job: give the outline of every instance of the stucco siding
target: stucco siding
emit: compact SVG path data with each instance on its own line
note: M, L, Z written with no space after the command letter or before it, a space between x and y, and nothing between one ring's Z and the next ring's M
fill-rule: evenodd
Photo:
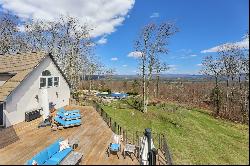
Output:
M56 104L56 108L62 107L69 104L70 92L69 86L55 65L52 61L48 55L29 75L11 94L7 99L6 102L5 118L6 122L5 123L6 127L16 124L25 120L25 112L34 109L41 108L40 93L40 76L42 75L42 71L47 70L51 71L51 76L59 77L59 87L48 87L48 94L49 102ZM58 96L55 94L58 93ZM35 97L38 96L38 99Z

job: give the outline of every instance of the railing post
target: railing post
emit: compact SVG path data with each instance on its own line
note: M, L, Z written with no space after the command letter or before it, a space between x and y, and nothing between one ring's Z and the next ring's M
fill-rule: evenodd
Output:
M127 129L126 131L126 145L127 143Z
M123 138L124 142L126 139L125 134L125 130L123 128Z
M158 139L159 145L159 149L161 149L161 134L158 134Z
M118 123L114 122L114 133L116 133L116 130L117 124Z
M117 127L118 131L117 129L118 133L117 131L118 135L120 135L120 127L118 123Z
M133 136L132 141L134 145L134 133L133 131Z
M138 131L136 131L136 144L139 145L138 136Z

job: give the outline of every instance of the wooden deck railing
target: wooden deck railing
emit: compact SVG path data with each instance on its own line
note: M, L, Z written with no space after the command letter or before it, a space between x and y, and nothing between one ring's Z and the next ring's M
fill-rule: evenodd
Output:
M72 98L70 103L74 105L81 105L79 106L86 105L90 105L94 107L94 108L99 114L106 123L111 130L115 133L123 136L123 141L126 143L130 143L135 145L138 147L140 147L140 136L141 138L144 134L144 132L142 131L134 131L128 130L123 127L120 125L106 113L103 109L96 101L90 100L86 102L86 100L84 103L73 99L72 101ZM167 143L167 139L165 134L152 132L152 136L155 147L160 153L164 155L164 158L161 159L162 160L165 162L161 164L168 165L172 165L173 163L172 156ZM137 159L139 160L140 155L136 155ZM158 160L160 160L160 155L158 155Z

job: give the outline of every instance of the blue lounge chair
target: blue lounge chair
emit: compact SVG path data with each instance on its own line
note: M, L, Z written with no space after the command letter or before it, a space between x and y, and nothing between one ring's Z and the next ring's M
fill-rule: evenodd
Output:
M80 119L81 117L81 115L77 113L78 114L68 114L68 112L66 116L66 113L58 112L57 111L57 116L61 117L63 119L67 120Z
M66 110L62 107L63 108L59 108L57 112L67 113L72 114L80 114L80 111L78 110Z
M33 160L35 160L36 161L38 165L59 165L59 164L72 150L72 148L67 148L59 152L60 148L59 142L63 140L62 138L60 139L59 139L48 147L43 150L37 154L32 158L26 162L26 165L32 165Z
M120 149L120 144L111 143L110 146L110 150L116 152L118 152Z
M81 119L68 120L64 120L62 119L58 116L57 115L54 119L54 121L55 121L60 124L64 127L76 126L81 125Z
M121 151L120 136L114 134L113 136L113 139L112 144L111 142L107 150L108 157L110 153L116 153L116 154L119 160L119 157L118 152L122 152ZM117 137L116 140L114 138Z

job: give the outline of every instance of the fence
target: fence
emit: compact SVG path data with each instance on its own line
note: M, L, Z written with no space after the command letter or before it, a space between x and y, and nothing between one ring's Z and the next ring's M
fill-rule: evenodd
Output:
M73 99L70 99L70 105L74 105L87 106L85 105L93 106L94 108L99 114L106 123L108 126L115 134L122 135L123 139L123 142L128 143L129 143L136 145L139 149L140 145L140 137L144 136L144 131L134 131L128 130L123 127L120 125L105 112L102 108L96 101L92 100L85 101L81 101ZM158 149L158 161L162 161L161 163L165 165L172 165L173 163L172 156L170 152L165 134L152 132L152 137L154 144L155 148ZM139 161L140 157L138 154L137 156L136 156ZM165 157L163 158L160 154L159 156L159 152Z
M100 115L106 123L111 129L114 133L118 134L123 136L123 141L126 143L131 143L137 146L138 147L140 147L140 137L141 137L145 134L141 131L133 131L127 130L121 126L115 121L103 110L99 104L94 101L91 101L92 104L95 109ZM160 133L156 133L152 132L152 136L154 144L156 148L156 149L160 150L160 151L164 156L163 160L166 162L162 164L172 165L173 164L172 159L172 157L168 146L166 137L165 135ZM137 158L139 159L140 156L138 154ZM159 157L161 156L159 155L158 155Z

